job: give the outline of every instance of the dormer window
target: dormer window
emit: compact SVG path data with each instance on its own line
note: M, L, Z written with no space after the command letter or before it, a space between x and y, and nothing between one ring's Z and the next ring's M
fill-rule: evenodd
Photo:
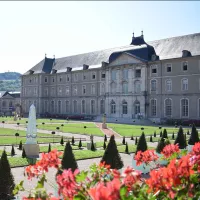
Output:
M101 76L102 79L104 79L106 75L104 74L106 73L102 73Z
M189 62L186 61L182 62L182 67L183 71L187 71L188 69L188 63Z
M172 64L166 64L166 72L171 72L172 70Z

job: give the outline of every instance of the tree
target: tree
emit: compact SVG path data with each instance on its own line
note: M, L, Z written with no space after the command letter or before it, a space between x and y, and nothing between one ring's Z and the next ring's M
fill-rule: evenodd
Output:
M131 140L134 140L133 135L131 136Z
M73 146L75 143L74 136L72 136L72 139L71 142Z
M153 142L153 138L151 134L150 138L150 142Z
M154 137L156 137L156 130L154 133Z
M180 149L182 149L186 148L186 141L183 133L183 129L181 125L179 128L179 132L178 130L177 136L175 140L174 144L178 144Z
M79 147L80 150L82 146L82 142L80 137L78 148Z
M8 161L6 151L4 150L1 157L0 164L0 198L1 200L12 199L12 192L15 186L14 179L11 170L10 165Z
M105 140L103 145L104 151L106 148L106 143Z
M189 129L187 132L187 135L190 135Z
M126 144L125 140L125 136L123 136L122 144L125 145Z
M104 142L107 142L107 136L105 134L104 138Z
M167 131L165 128L163 131L163 138L168 138Z
M140 137L138 142L136 150L136 155L138 151L142 151L143 152L147 150L147 144L146 139L144 133L145 132L143 132Z
M26 158L26 153L24 148L23 147L22 154L22 158Z
M91 143L91 151L95 151L96 149L92 138Z
M51 144L49 143L48 149L48 153L51 152Z
M163 133L162 135L162 131L160 131L160 137L162 137Z
M166 145L165 143L165 139L162 137L159 141L157 145L156 150L157 153L161 153L162 151Z
M64 145L64 140L62 135L60 143L62 145Z
M194 123L192 126L192 128L190 138L189 137L188 143L189 145L193 145L197 142L199 142L198 130L197 132L196 128Z
M19 150L22 150L22 141L20 141L19 146Z
M11 156L14 156L15 154L14 144L13 146L12 144L11 152Z
M64 151L63 157L61 163L61 168L63 169L67 169L71 168L73 172L74 171L79 168L78 167L78 166L73 153L72 148L69 141L66 144Z
M125 153L129 154L128 143L126 141Z
M173 131L172 138L173 139L175 139L174 133Z
M137 145L138 141L137 136L135 140L135 145Z
M113 134L110 138L109 142L103 156L101 160L101 162L105 162L105 164L110 165L111 169L120 169L124 166L123 161L122 161L119 153L117 147L114 136Z

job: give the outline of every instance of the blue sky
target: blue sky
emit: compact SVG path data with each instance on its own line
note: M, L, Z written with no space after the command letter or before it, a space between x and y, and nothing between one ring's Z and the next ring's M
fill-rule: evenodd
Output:
M13 71L24 73L44 58L46 52L47 57L51 57L55 54L56 58L76 54L109 48L130 44L133 30L136 36L141 34L142 29L144 32L144 37L146 41L150 41L170 37L195 33L200 32L200 2L196 1L158 2L160 1L153 2L147 1L137 2L133 1L87 2L47 1L41 2L37 1L23 2L5 2L0 2L0 53L1 63L0 72Z

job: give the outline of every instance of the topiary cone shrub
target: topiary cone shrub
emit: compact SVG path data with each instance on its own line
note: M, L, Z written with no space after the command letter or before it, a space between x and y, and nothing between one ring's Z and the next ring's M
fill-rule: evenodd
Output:
M104 140L103 149L105 150L107 146L106 147L106 142Z
M190 138L189 137L188 143L189 145L193 145L197 142L199 142L198 130L197 132L196 128L194 123L192 126L192 128Z
M129 154L128 143L126 141L125 153L128 154Z
M105 134L104 138L104 142L107 142L107 136Z
M93 138L91 141L91 151L96 151L96 149L94 145Z
M135 145L137 145L138 141L137 136L135 140Z
M168 138L167 131L165 128L163 131L163 138Z
M163 134L161 130L160 132L160 136L162 139Z
M123 136L122 143L124 145L126 145L125 138L125 136Z
M20 141L19 146L19 150L22 150L22 141Z
M114 136L113 134L110 138L109 142L103 156L101 160L101 162L105 162L105 164L110 165L111 169L119 169L123 168L124 165L122 160L121 159L120 155L118 151L117 146L115 142Z
M183 133L183 129L181 125L179 128L179 132L178 130L177 136L175 140L174 144L178 144L180 149L182 149L186 148L186 141Z
M67 169L71 168L73 172L74 171L76 170L74 169L78 169L78 167L77 163L75 159L75 157L73 153L72 148L69 141L66 144L64 151L63 157L61 163L61 168L63 169Z
M48 149L48 153L51 152L51 144L49 143Z
M12 199L13 195L13 193L12 192L15 186L14 179L11 170L10 165L8 161L6 151L4 150L1 157L0 164L0 199L3 200L8 200Z
M22 154L22 158L26 158L26 153L24 148L23 147Z
M190 135L189 129L187 132L187 135Z
M80 137L78 148L79 147L80 150L82 146L82 142Z
M153 138L151 134L150 138L150 142L153 142Z
M165 139L162 137L159 141L157 145L156 150L157 153L161 153L163 149L166 145L165 144Z
M132 135L130 140L134 140L133 135Z
M73 146L75 143L74 136L72 136L72 141L71 142Z
M64 140L62 135L60 143L62 145L64 145Z
M11 156L14 156L15 154L14 144L13 146L12 144L11 152Z
M174 132L173 131L172 138L174 141L175 137Z
M140 137L138 141L137 147L136 150L136 155L138 151L142 151L143 152L147 150L148 149L146 139L144 133L145 132L143 132Z
M156 137L156 132L154 132L154 137Z

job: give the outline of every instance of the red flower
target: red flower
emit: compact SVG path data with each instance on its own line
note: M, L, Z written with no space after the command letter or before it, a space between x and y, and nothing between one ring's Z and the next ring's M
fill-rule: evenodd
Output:
M165 159L166 158L170 158L168 157L172 156L173 153L179 153L180 151L178 144L174 145L175 144L168 144L170 145L166 145L161 153L164 154Z
M156 161L158 158L159 157L155 154L154 150L147 150L143 152L142 151L138 151L134 158L136 161L136 165L141 165L143 163L148 164L152 161Z
M76 182L76 176L79 172L79 171L77 168L73 173L71 169L67 169L69 170L64 170L61 174L57 176L57 182L59 187L58 192L58 193L63 195L66 198L73 199L73 196L77 194L79 187L77 183Z
M99 163L99 168L103 168L110 169L110 165L107 165L105 162L105 161Z
M104 184L103 182L99 182L96 187L92 188L89 189L89 194L93 200L111 200L120 199L119 191L121 184L119 179L114 178L113 180Z
M200 155L200 142L197 143L196 142L192 149L192 153L191 151L192 154L198 156L196 155Z

